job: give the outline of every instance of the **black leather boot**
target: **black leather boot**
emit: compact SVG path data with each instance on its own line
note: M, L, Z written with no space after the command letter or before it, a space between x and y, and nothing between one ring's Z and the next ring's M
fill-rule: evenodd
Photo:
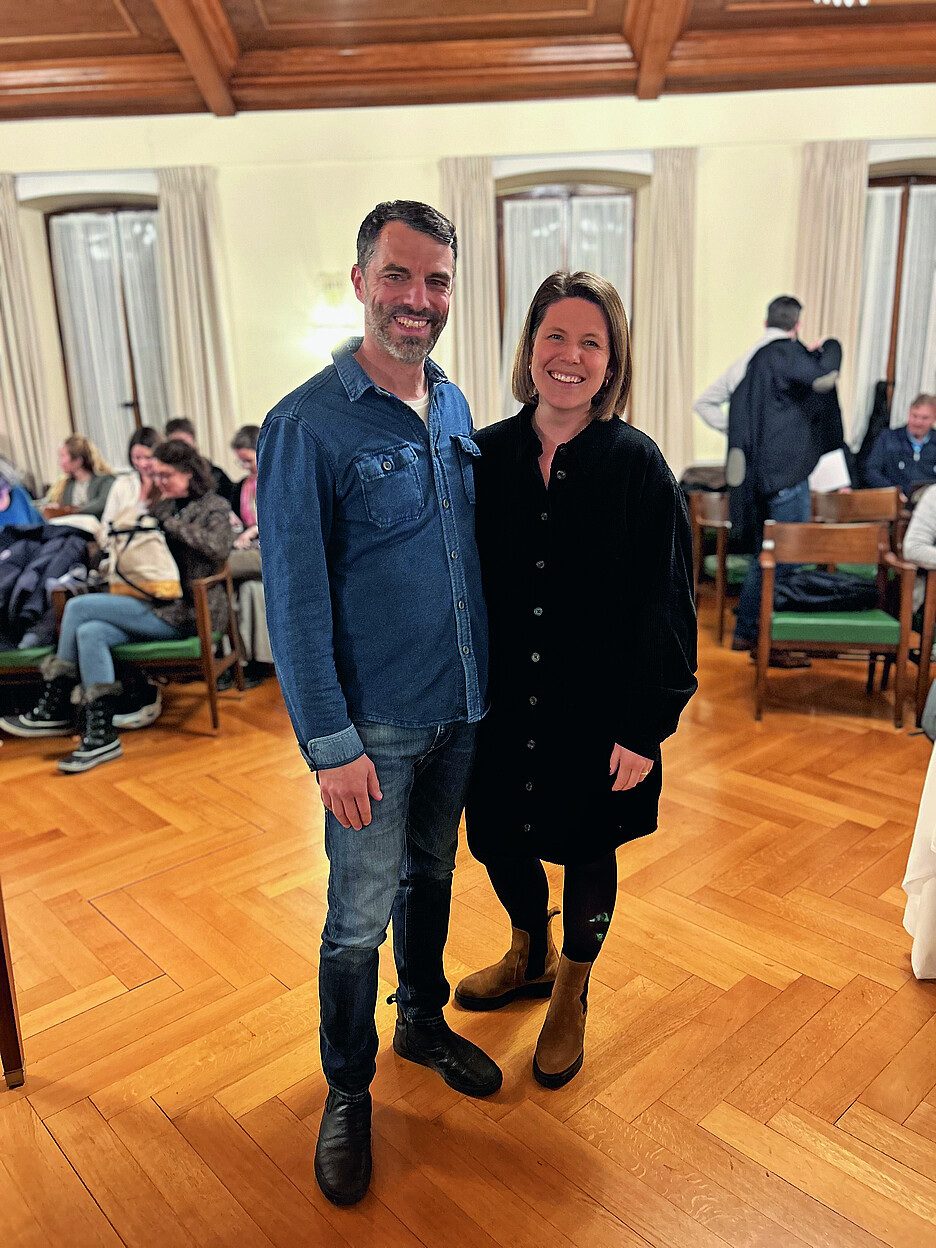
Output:
M481 1097L493 1094L501 1087L503 1075L499 1067L476 1045L451 1030L443 1018L427 1023L415 1023L407 1020L398 1004L396 1025L393 1041L394 1051L401 1057L435 1070L451 1088L464 1095Z
M372 1168L371 1145L371 1098L369 1092L362 1099L350 1100L332 1088L326 1101L319 1132L314 1165L316 1178L320 1188L329 1201L338 1206L352 1205L361 1200L368 1190Z
M20 715L3 717L0 723L5 730L15 736L28 737L70 736L75 732L77 720L76 710L71 701L71 695L77 683L78 675L76 666L51 654L43 660L40 669L44 682L38 701L33 709Z
M68 774L85 772L103 763L118 758L122 755L121 742L112 722L122 688L119 682L104 684L93 684L85 688L80 686L75 691L83 705L83 723L82 738L77 748L58 763L58 770Z

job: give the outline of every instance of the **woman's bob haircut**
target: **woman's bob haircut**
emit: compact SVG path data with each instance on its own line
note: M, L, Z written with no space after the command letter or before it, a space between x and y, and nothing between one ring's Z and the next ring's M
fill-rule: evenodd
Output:
M514 399L523 404L535 404L538 398L531 376L532 349L535 337L549 307L565 299L578 298L594 304L602 310L609 332L610 358L609 362L610 378L592 399L593 419L606 420L623 415L631 386L632 366L630 337L626 314L621 299L614 287L603 278L586 271L573 272L557 271L545 279L534 296L527 314L515 357L511 380Z

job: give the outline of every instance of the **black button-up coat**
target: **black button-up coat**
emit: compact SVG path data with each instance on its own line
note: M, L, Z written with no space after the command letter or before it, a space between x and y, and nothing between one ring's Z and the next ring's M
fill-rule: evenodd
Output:
M554 453L547 490L537 463L543 449L532 426L533 408L525 408L515 417L478 431L476 529L490 623L490 710L480 727L478 755L467 808L469 846L479 860L530 853L554 863L589 862L656 828L661 778L660 743L676 729L679 714L695 690L696 626L692 589L690 532L683 497L658 448L648 437L619 420L595 421ZM613 793L609 765L615 742L655 761L649 776L629 792Z

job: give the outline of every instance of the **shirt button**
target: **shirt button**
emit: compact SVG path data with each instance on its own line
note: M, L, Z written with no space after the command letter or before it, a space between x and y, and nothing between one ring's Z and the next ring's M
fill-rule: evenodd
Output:
M533 787L532 782L526 782L524 788L528 792L532 791Z
M466 605L464 601L460 600L457 604L458 609L460 610L464 610Z
M530 705L533 706L537 705L538 700L536 696L530 696L529 701Z
M470 654L470 647L466 646L463 646L462 649L463 654L466 655L466 656Z
M450 505L449 501L447 500L443 500L442 503L442 507L445 509L449 509Z
M540 661L540 656L539 652L533 652L531 655L532 662L536 663Z
M540 607L535 607L533 611L534 616L542 616L544 610Z
M540 560L535 563L536 568L542 570L545 566L545 561Z
M531 830L531 824L527 823L523 825L523 831L528 834Z
M450 556L452 560L457 560L458 556L458 552L454 550L450 552Z
M557 480L564 480L567 474L561 469L555 473Z
M548 514L547 512L543 512L540 515L540 519L545 522L548 518Z
M393 467L392 461L386 460L382 462L382 469L385 471L391 471Z
M531 740L526 743L527 744L527 748L531 750L535 748L535 741Z

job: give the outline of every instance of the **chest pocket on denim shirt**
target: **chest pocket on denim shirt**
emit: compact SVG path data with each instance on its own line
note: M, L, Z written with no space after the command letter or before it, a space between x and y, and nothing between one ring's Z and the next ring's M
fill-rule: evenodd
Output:
M370 520L379 527L386 527L403 521L417 518L422 510L424 502L417 463L417 455L412 446L402 444L377 453L368 453L359 457L353 462L362 486L366 510Z
M460 465L466 494L470 503L474 504L476 500L476 494L474 478L474 459L481 456L481 450L471 438L465 435L452 434L451 437L456 446L456 452Z

